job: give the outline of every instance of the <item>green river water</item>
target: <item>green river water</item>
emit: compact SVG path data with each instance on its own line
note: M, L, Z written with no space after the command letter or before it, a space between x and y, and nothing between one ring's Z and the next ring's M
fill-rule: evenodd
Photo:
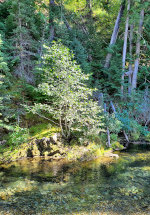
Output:
M61 214L71 215L73 214L109 215L138 215L150 214L150 149L146 150L142 148L119 153L120 158L116 160L111 158L101 158L93 161L85 162L69 162L65 160L57 161L50 161L43 158L29 159L20 160L0 167L0 214L5 215L9 214L16 215L46 215L50 214L54 215Z

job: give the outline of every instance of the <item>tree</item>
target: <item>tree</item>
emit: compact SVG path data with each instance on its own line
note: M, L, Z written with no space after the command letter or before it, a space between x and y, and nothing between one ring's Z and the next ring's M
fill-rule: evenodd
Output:
M120 7L120 8L115 24L114 29L112 34L111 39L109 46L111 48L116 42L119 30L119 27L122 15L123 15L124 7L124 2L123 2ZM112 53L108 53L106 57L105 62L104 68L107 68L105 69L109 68L110 62L112 55Z
M137 85L137 75L139 66L140 56L140 42L142 34L143 27L144 17L144 9L142 9L140 13L140 18L138 32L137 38L136 49L136 57L134 65L134 68L132 82L132 89L135 89Z
M125 27L124 40L123 50L122 63L122 75L121 80L122 78L121 93L123 97L124 89L124 81L125 65L126 61L127 45L128 34L129 22L129 16L130 4L131 4L130 0L128 0L127 11L127 15Z
M12 29L11 36L9 39L11 42L11 54L12 62L15 68L15 74L16 76L24 79L28 82L33 83L34 81L34 76L32 71L34 67L35 62L37 59L38 46L40 45L38 41L40 40L41 29L42 23L38 14L36 11L35 2L37 1L33 0L25 0L27 1L21 0L11 0L10 2L9 15L6 22L9 20L9 25ZM10 46L9 49L10 51Z
M6 88L5 81L5 75L7 74L8 70L7 64L4 58L4 56L1 50L2 46L2 42L1 37L0 35L0 127L5 127L6 125L7 120L8 122L8 117L6 114L5 116L3 115L4 111L6 112L7 107L5 106L4 101L5 100L7 100L9 96L4 94L3 93Z
M38 114L40 110L45 111L53 115L59 122L59 124L63 138L70 140L71 137L74 131L82 132L85 135L92 133L99 132L101 125L101 117L100 115L101 111L96 102L91 99L93 90L88 88L85 83L88 79L88 75L83 74L80 68L73 59L73 55L70 53L69 49L64 46L60 43L54 43L51 48L45 46L46 51L43 57L43 67L41 68L43 72L43 79L42 83L38 87L38 91L45 95L46 100L45 104L41 104L37 103L33 108L32 111Z
M49 34L49 40L51 43L54 39L55 32L53 31L55 31L54 26L54 22L55 8L55 1L53 0L49 0L49 26L50 24L49 29L50 29Z

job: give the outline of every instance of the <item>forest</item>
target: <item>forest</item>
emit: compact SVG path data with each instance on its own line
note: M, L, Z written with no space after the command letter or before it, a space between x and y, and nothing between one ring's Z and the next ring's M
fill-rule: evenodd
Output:
M150 173L149 147L150 143L150 0L0 0L0 214L91 214L108 214L112 215L135 214L148 214L150 197L146 190L147 183ZM30 187L37 187L33 182L50 180L48 190L52 191L58 182L67 183L68 189L72 189L73 197L69 197L66 187L56 188L55 196L49 193L38 196L40 191L27 189L23 197L18 196L21 191L14 191L10 194L6 188L2 188L8 186L6 180L10 177L14 177L12 184L19 177L23 177L21 183L26 187L25 176L29 182ZM101 200L103 206L98 206L99 194L96 187L90 190L91 183L98 187L100 182L99 177L110 179L115 174L120 174L119 178L127 181L129 188L120 188L117 194L109 192L113 187L115 193L115 179L112 178L107 193L105 193L106 181L100 189L105 199ZM80 199L75 193L76 185L72 188L69 183L77 183L76 178L86 178L88 192L86 198ZM95 171L96 176L90 174L90 167L85 165L81 162L94 162L100 158L100 166ZM44 203L34 203L29 206L27 199L34 196L38 199L42 198ZM37 164L35 172L28 166L30 159ZM127 199L122 199L124 209L118 208L118 201L124 194ZM136 177L142 177L143 183L143 187L138 187ZM126 205L132 198L133 203L128 212ZM43 195L47 195L53 202L46 203ZM58 167L56 176L52 166L55 161L59 162L53 165ZM40 162L42 158L43 163L47 160L51 163L44 164L43 171ZM109 202L111 197L115 196L116 202ZM22 201L26 202L22 211L20 206ZM135 178L134 186L128 177ZM128 171L126 175L122 175L124 168ZM133 169L133 163L140 164ZM54 176L48 176L52 170ZM75 180L71 182L71 178L75 175ZM66 197L69 203L63 203ZM89 205L91 213L86 211ZM118 181L118 186L122 186L121 181ZM61 195L62 191L62 200L58 199ZM38 174L32 178L36 171ZM13 185L17 190L18 185ZM47 207L49 203L51 210ZM82 169L78 169L81 164ZM18 204L15 209L14 204ZM60 203L60 207L55 206Z

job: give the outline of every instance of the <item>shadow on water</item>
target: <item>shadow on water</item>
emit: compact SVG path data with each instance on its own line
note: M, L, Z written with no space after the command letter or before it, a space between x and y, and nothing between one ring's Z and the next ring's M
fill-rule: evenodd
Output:
M47 161L43 159L31 159L23 160L1 167L0 172L0 214L11 214L16 215L29 214L44 214L42 215L51 214L55 215L60 214L94 214L123 215L138 214L142 215L146 214L150 214L150 183L150 151L137 151L132 152L125 152L120 154L120 159L113 161L109 158L98 159L90 162L78 162L70 163L64 160L56 162Z

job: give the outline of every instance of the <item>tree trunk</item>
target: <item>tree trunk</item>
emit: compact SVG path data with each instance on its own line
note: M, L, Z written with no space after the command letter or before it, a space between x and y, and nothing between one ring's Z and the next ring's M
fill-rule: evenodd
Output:
M122 62L122 75L121 80L122 78L121 90L121 94L123 97L124 89L124 77L125 67L126 59L127 45L128 34L129 22L129 16L130 4L130 0L128 0L127 12L127 16L125 28L124 39L123 53Z
M88 12L91 16L92 12L92 0L86 0L86 8L88 8Z
M107 146L110 147L111 145L110 136L110 132L108 126L107 129L107 141L108 139ZM104 113L107 113L106 107L107 109L106 103L104 103Z
M24 50L22 45L23 41L22 30L21 32L22 26L22 21L20 17L21 17L20 8L20 2L18 6L19 12L19 20L17 21L19 21L20 35L19 41L20 45L19 43L20 49L20 68L21 74L20 74L22 78L25 74L24 69L23 55L24 57L23 52Z
M54 10L55 4L54 0L49 0L49 39L50 43L54 40L54 36L55 32L54 27Z
M115 106L114 106L112 101L110 101L110 104L114 113L116 113L116 111Z
M64 23L69 31L71 31L72 30L65 16L63 14L63 17Z
M100 93L98 96L98 107L99 105L102 109L103 107L103 93Z
M92 7L92 0L86 0L86 7L90 9L91 11Z
M124 7L124 2L121 6L116 20L113 32L111 38L110 45L108 46L111 46L115 44L117 39L119 28L120 23L122 15L123 15ZM112 55L111 53L108 53L106 57L105 62L104 68L109 68L110 62Z
M132 77L133 70L132 66L133 52L133 30L134 26L132 23L130 26L130 35L129 39L130 45L129 47L130 51L130 60L129 69L128 84L128 92L130 96L131 92Z
M140 57L140 42L142 34L142 30L144 19L144 9L142 9L140 13L140 19L138 33L137 37L136 50L136 57L134 65L134 68L132 82L132 90L136 88L137 86L137 77L139 65Z

